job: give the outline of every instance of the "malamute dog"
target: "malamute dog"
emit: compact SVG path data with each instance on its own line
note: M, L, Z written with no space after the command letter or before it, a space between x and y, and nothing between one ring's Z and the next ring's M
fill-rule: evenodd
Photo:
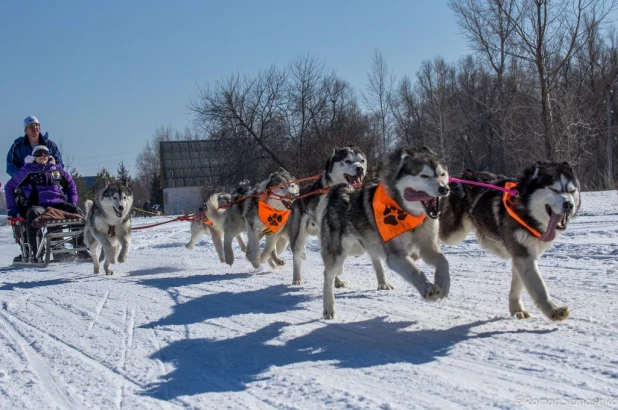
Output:
M515 196L492 189L459 183L450 183L452 194L441 204L440 239L447 244L454 244L464 239L470 231L474 231L481 246L499 257L512 260L512 278L509 299L510 313L518 318L527 318L531 316L524 308L520 298L522 287L526 288L537 306L551 320L558 321L566 319L569 314L568 306L557 307L551 299L538 268L537 261L544 251L548 249L566 228L569 220L580 208L580 185L569 163L538 162L523 171L519 179L510 179L502 175L466 170L461 179L487 183L515 190L519 193Z
M232 248L232 239L242 232L247 232L247 240L246 257L256 269L261 263L270 260L279 238L284 233L286 221L294 197L298 195L299 187L294 178L285 169L281 168L279 170L270 174L268 178L256 187L247 191L243 196L245 200L235 203L227 209L213 212L210 216L215 226L221 226L224 233L224 262L231 266L235 260ZM266 234L266 242L264 248L260 254L259 239ZM276 262L270 261L271 265Z
M350 146L342 148L334 148L328 160L320 178L312 184L300 191L300 196L339 184L346 183L358 188L364 181L367 169L367 161L365 155L359 147ZM307 235L317 235L318 229L315 212L323 194L318 194L301 198L293 203L292 211L286 226L293 258L293 285L302 285L301 272L301 260L304 253Z
M415 148L410 147L397 150L388 157L380 168L377 181L365 184L359 191L347 184L335 185L319 205L317 211L320 234L321 251L325 267L323 298L325 319L335 318L335 306L334 293L335 277L341 275L345 259L349 256L369 253L380 285L387 284L381 260L386 260L387 265L416 287L422 297L427 300L436 300L447 296L450 284L449 267L448 262L441 252L438 240L438 221L440 198L449 194L447 166L429 147ZM416 251L425 262L435 267L435 284L431 283L409 255Z
M223 251L222 233L219 228L212 223L209 216L212 212L212 209L218 209L223 206L229 205L232 201L232 195L225 193L215 193L210 198L214 203L205 203L203 208L206 220L192 221L190 225L191 233L191 240L184 246L188 249L193 249L196 241L204 235L208 235L212 238L213 244L221 262L225 262ZM239 234L236 238L239 245L242 251L246 251L246 246L241 234Z
M91 252L94 264L94 274L100 273L99 257L99 245L103 248L105 260L104 269L107 275L113 275L110 265L116 263L116 255L119 247L118 262L122 263L126 260L130 246L131 230L131 215L133 200L133 194L129 187L120 183L113 183L97 191L94 201L89 200L85 201L86 214L85 223L84 240Z

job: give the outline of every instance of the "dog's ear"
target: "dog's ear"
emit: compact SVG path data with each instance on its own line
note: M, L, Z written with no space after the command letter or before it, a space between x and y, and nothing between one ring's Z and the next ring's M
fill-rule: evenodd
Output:
M422 146L419 150L419 151L429 153L435 155L435 152L430 148L426 146Z

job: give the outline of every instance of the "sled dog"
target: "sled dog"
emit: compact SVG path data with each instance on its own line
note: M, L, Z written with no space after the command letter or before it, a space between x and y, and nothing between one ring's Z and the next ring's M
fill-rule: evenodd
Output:
M117 251L119 250L117 258L120 263L124 263L129 253L131 234L131 215L133 200L133 194L129 187L120 183L113 183L96 192L94 201L88 199L85 203L86 212L84 240L92 254L95 275L100 273L99 254L100 245L104 252L104 270L107 275L113 275L110 265L115 264Z
M574 216L580 206L580 186L577 178L568 163L539 162L527 168L516 180L491 173L466 170L461 179L489 183L517 191L517 197L497 190L460 183L450 183L452 194L441 204L440 239L447 244L454 244L464 239L470 231L475 232L480 245L488 251L502 258L512 260L512 278L509 296L509 308L511 315L521 318L528 318L531 314L524 309L520 296L524 286L534 302L549 319L560 322L569 316L568 306L557 307L551 299L538 267L537 260L550 247L566 228L570 218Z
M410 147L396 150L381 164L377 181L366 183L359 191L347 184L335 185L320 204L317 211L320 234L321 252L325 267L323 296L324 316L328 320L336 317L334 293L335 277L341 275L345 259L349 256L368 253L372 261L380 286L387 286L382 260L386 261L387 265L415 287L423 299L431 301L446 297L450 287L449 266L440 249L438 238L438 221L440 198L449 194L448 182L449 178L446 165L436 154L426 147L418 148ZM416 251L425 262L435 267L435 284L431 283L409 255Z
M190 241L184 246L188 249L193 249L196 241L204 235L210 236L212 238L213 244L221 262L224 262L222 235L220 229L213 224L209 216L213 209L218 209L223 206L229 205L232 201L232 195L225 193L216 193L211 196L213 199L213 204L205 203L203 207L204 215L204 220L192 221L190 227L191 236ZM241 234L239 234L236 238L240 247L243 252L246 250L246 246Z
M316 222L316 208L323 194L312 195L302 198L303 195L326 189L337 184L346 183L359 188L364 181L367 169L367 162L365 154L357 147L350 146L342 148L334 148L318 180L300 191L301 198L293 203L291 214L286 226L293 258L293 285L301 285L301 260L304 254L307 235L317 235L318 229Z
M224 234L224 262L231 266L235 260L232 248L232 239L242 232L247 232L247 238L246 257L256 269L264 262L268 260L272 267L283 263L273 252L277 246L279 238L285 235L285 226L294 197L298 195L299 187L294 178L285 169L281 168L270 176L256 187L239 194L239 198L245 198L226 209L211 213L211 218L215 226L220 226ZM259 246L259 239L265 235L266 237L265 245L261 253Z

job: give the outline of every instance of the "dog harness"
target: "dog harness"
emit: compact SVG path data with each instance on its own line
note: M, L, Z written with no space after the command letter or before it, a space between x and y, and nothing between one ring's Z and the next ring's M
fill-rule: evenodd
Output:
M285 225L290 214L290 210L280 210L273 207L269 205L266 201L267 197L265 193L260 199L258 203L258 216L262 223L267 227L264 233L269 235L278 231L281 227Z
M541 233L537 230L527 224L516 212L513 208L513 204L511 199L511 195L507 191L503 195L503 203L509 215L520 224L524 227L536 237L539 238L541 237ZM512 189L516 189L518 183L514 182L505 182L505 189L509 190Z
M202 221L202 223L205 225L211 226L213 225L212 221L207 218Z
M382 183L380 183L377 188L372 202L375 220L382 240L386 242L395 237L405 232L416 228L426 219L426 214L415 216L399 208L399 206L387 192Z

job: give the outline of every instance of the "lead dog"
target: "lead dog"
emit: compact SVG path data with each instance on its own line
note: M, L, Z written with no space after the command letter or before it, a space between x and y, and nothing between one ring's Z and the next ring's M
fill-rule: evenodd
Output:
M129 251L131 239L131 213L133 201L133 194L129 187L120 183L113 183L96 192L94 201L88 199L85 203L86 215L85 220L84 241L90 250L94 264L94 274L100 273L99 250L100 245L104 252L104 270L107 275L114 275L109 265L116 264L116 255L119 249L117 260L121 263L125 262Z
M321 198L322 194L303 197L303 195L321 191L329 187L342 183L346 183L359 188L364 180L367 169L367 162L365 154L357 147L334 148L319 179L309 186L300 191L301 198L293 203L292 211L286 227L289 238L291 250L293 254L293 285L301 285L301 261L305 248L307 235L317 235L318 229L316 222L316 209Z
M381 260L386 260L387 265L415 287L425 300L436 300L447 296L450 285L448 262L441 252L438 240L438 218L440 198L449 194L448 175L445 163L427 147L398 149L387 158L380 168L378 181L365 184L362 189L356 190L348 184L340 184L333 187L318 207L318 221L321 227L320 232L321 252L325 267L323 297L325 319L335 318L335 304L334 293L335 277L341 275L345 259L349 256L368 252L380 283L387 283ZM434 285L429 281L409 255L416 251L425 262L436 267Z
M222 207L229 206L232 201L232 195L225 193L216 193L211 196L212 203L205 203L203 209L205 220L191 221L190 228L191 236L190 241L184 246L188 249L193 249L196 241L204 235L210 236L220 261L225 263L223 251L222 233L220 229L212 223L209 216L213 211ZM240 233L236 238L240 248L244 253L246 250L246 245Z
M537 306L550 320L561 321L569 316L568 306L557 307L551 299L538 267L537 260L550 247L566 228L569 220L580 208L580 188L579 181L568 163L538 162L528 168L516 179L490 173L466 170L461 179L488 183L517 190L518 196L511 196L497 190L458 183L450 183L452 194L441 204L440 239L447 244L454 244L464 239L469 232L475 232L480 245L485 249L502 258L512 260L512 278L509 299L510 313L520 319L530 317L530 313L524 309L520 296L524 286Z

